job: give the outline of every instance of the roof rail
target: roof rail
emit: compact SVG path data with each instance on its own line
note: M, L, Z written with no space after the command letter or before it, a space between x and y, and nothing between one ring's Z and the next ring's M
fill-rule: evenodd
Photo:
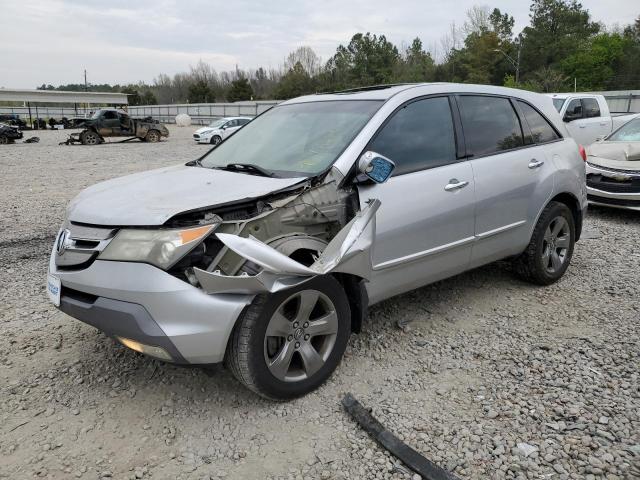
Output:
M381 90L394 87L403 86L415 85L418 83L397 83L393 84L384 84L368 86L354 88L342 90L326 92L319 92L316 94L344 94L361 92L368 91Z

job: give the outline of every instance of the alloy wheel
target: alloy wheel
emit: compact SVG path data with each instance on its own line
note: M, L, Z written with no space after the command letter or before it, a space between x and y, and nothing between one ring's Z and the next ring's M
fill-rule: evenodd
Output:
M542 257L543 265L549 273L556 273L561 269L566 260L568 249L570 245L570 226L566 219L562 216L557 216L549 224L545 232L543 240Z
M264 340L264 359L271 373L281 381L292 382L308 379L321 369L329 357L335 345L339 323L335 306L328 296L316 290L303 290L293 294L280 304L269 321Z

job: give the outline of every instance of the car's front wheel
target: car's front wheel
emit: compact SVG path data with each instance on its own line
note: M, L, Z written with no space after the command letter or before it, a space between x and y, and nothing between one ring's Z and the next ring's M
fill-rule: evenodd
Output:
M210 144L214 145L215 146L219 145L222 141L222 138L218 135L214 135L210 140Z
M277 400L291 399L305 394L317 388L328 379L341 360L351 332L351 316L348 300L340 283L331 276L318 276L299 286L273 294L265 294L257 296L238 321L230 339L226 356L226 363L236 378L247 387L265 397Z
M514 267L517 274L527 281L541 285L548 285L558 280L564 274L568 267L572 257L575 241L575 222L571 210L563 203L552 201L545 208L539 218L527 249L514 261Z

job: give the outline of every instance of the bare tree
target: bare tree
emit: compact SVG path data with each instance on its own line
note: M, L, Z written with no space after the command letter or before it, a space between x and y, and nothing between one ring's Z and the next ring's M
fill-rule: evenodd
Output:
M298 63L300 63L304 69L309 75L313 76L319 73L322 67L321 59L310 46L301 46L288 55L284 63L284 68L285 72L293 68Z

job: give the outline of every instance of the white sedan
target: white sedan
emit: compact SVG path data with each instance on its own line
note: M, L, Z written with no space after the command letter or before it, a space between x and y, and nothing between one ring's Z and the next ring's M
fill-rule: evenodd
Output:
M225 117L214 121L207 126L199 129L193 134L194 140L198 143L217 145L224 139L249 122L253 119L249 117Z

